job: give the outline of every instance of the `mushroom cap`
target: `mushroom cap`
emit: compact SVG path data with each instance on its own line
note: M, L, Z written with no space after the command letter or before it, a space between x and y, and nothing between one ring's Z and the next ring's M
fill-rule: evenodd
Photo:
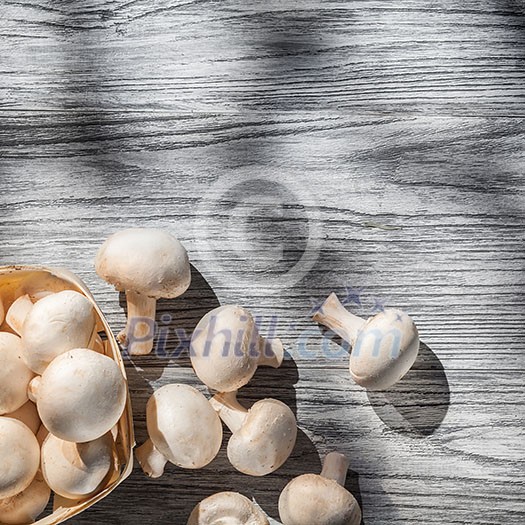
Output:
M361 521L361 510L353 495L335 481L313 474L306 474L298 477L289 482L282 492L279 499L279 514L283 525L359 525Z
M229 460L236 469L246 474L254 476L262 476L277 470L289 457L295 445L297 434L297 425L295 416L289 407L280 401L273 399L264 399L257 402L250 408L240 429L233 433L228 443L227 452Z
M78 348L62 354L53 360L42 375L37 393L37 407L42 422L49 432L66 441L81 443L95 440L108 432L119 420L124 410L127 399L126 382L116 362L110 358L88 349Z
M142 295L157 299L162 298L174 298L184 293L189 286L191 279L190 264L186 250L177 238L164 230L149 228L132 228L119 231L110 236L103 244L97 254L95 261L95 269L99 276L120 291L131 290Z
M218 416L205 396L193 387L181 384L170 384L162 387L153 393L147 404L147 427L150 438L158 451L170 462L180 467L192 469L202 468L213 460L219 451L222 441L222 424Z
M267 518L259 508L246 497L236 492L223 492L212 495L200 502L193 510L188 520L187 525L269 525Z
M222 392L229 392L237 390L249 382L257 369L258 355L259 334L251 313L242 307L234 305L225 305L208 312L198 323L193 333L190 348L190 354L192 365L198 378L210 388Z
M9 498L19 493L28 487L34 478L39 467L40 459L40 450L38 442L35 436L27 426L19 421L11 418L4 417L0 417L0 499Z
M33 523L46 507L51 495L51 491L43 479L39 472L32 482L26 489L12 497L0 500L0 523L8 525L15 525Z
M396 309L388 309L368 319L357 335L350 358L350 373L354 380L359 384L370 390L380 390L388 388L401 379L408 371L415 362L419 349L419 338L418 331L412 319L403 311Z
M41 453L42 457L41 462L42 473L46 482L53 491L61 496L71 499L83 498L96 492L106 478L113 465L113 448L114 444L111 434L108 433L98 439L85 443L76 443L68 442L49 434L44 441Z
M66 290L46 296L36 302L27 315L22 330L22 341L24 361L35 373L42 374L51 361L59 355L75 348L86 347L90 340L95 324L95 313L91 303L84 295L72 290Z
M0 332L0 415L9 413L18 409L28 401L27 392L28 385L34 375L32 371L28 368L22 358L22 347L20 338L12 334L4 332Z
M15 419L23 423L36 435L40 427L41 423L36 406L33 402L27 401L24 405L15 411L5 415L5 416L10 418Z

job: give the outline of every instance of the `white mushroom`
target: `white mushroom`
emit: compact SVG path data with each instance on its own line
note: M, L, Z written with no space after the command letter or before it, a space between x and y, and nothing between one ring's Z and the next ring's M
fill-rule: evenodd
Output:
M131 355L140 355L149 354L153 347L156 306L156 301L161 298L175 298L184 293L190 284L191 277L190 266L186 249L175 237L163 230L142 228L121 230L109 237L99 249L95 262L95 268L99 276L120 291L126 292L127 306L127 323L125 328L118 336L119 341L127 347Z
M12 497L0 500L0 523L7 525L26 525L34 522L40 514L44 511L51 496L51 491L43 479L41 473L37 473L36 477L26 489Z
M12 303L7 312L5 320L8 326L19 335L21 335L24 322L29 312L33 308L33 303L27 294L19 297Z
M190 348L191 363L199 379L210 388L220 392L228 392L237 390L249 382L259 365L271 366L276 368L281 365L284 352L282 344L279 339L266 340L260 336L253 317L250 312L239 306L225 305L208 312L200 321L196 327L192 336Z
M40 457L40 449L36 437L26 425L15 419L0 416L0 499L9 498L19 493L28 487L34 478L39 467Z
M168 461L180 467L192 469L202 468L213 460L219 451L222 441L222 426L219 418L204 395L191 386L180 384L170 384L162 387L153 394L147 403L147 426L150 439L136 450L136 457L145 473L154 478L161 476Z
M32 401L27 401L24 405L15 411L5 415L5 417L15 419L23 423L36 435L39 429L41 422L37 410L36 406Z
M28 313L23 326L22 333L23 356L28 366L38 374L42 374L50 362L57 356L75 348L85 348L90 341L95 325L95 313L92 305L86 297L76 291L66 290L45 297L36 302Z
M86 443L75 443L64 441L49 433L42 446L41 457L41 463L42 473L47 484L54 492L66 498L73 499L83 498L96 492L107 477L114 464L114 444L111 434L109 433L97 439Z
M349 461L343 454L332 452L326 456L321 475L307 474L298 477L289 482L282 492L279 499L279 514L283 525L359 525L361 521L361 511L358 503L352 494L344 488Z
M236 398L236 392L217 394L209 401L232 433L227 448L228 457L233 466L238 470L246 474L254 476L263 476L276 470L283 465L290 455L295 445L297 434L297 426L295 416L289 407L280 401L273 399L265 399L258 401L248 410L239 403Z
M200 502L193 510L186 525L269 525L267 518L259 508L246 497L236 492L223 492L212 495Z
M27 367L22 358L22 348L20 338L13 334L5 332L0 332L0 415L9 413L18 409L28 401L27 391L28 385L34 375L32 371Z
M350 373L355 382L364 387L371 390L383 390L389 388L402 378L412 366L416 360L419 348L419 337L417 329L412 319L403 311L395 309L387 309L366 320L356 316L347 311L333 292L327 299L319 310L314 314L313 319L329 328L352 346L352 351L350 357Z
M95 440L108 432L119 420L124 410L127 399L126 382L116 362L110 358L88 349L74 349L55 358L46 369L37 385L36 394L37 407L41 420L50 433L66 441L81 443Z

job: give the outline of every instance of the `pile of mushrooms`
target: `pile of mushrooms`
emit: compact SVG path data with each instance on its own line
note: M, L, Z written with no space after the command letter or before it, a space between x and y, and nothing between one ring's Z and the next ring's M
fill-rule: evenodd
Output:
M8 298L0 296L0 524L22 525L34 522L45 509L52 494L77 503L101 491L116 468L115 427L124 412L127 399L126 381L117 363L105 354L105 346L97 331L97 317L90 299L78 292L41 290ZM226 453L233 468L249 476L265 476L282 467L292 453L298 433L296 417L289 407L277 399L261 399L247 409L237 398L260 366L280 367L285 353L280 339L267 340L260 336L252 313L239 305L223 305L205 314L192 333L189 356L195 374L209 391L209 398L190 384L168 384L155 391L147 403L146 417L149 439L136 449L136 457L145 474L153 478L161 477L168 463L187 469L200 469L211 463L219 452L223 438L223 423L231 432ZM185 247L167 231L148 228L133 228L114 233L101 245L94 264L98 275L127 296L127 322L118 339L131 356L148 354L153 350L156 332L156 300L181 296L191 284L191 268ZM351 344L350 373L357 384L372 390L388 389L402 378L413 365L419 350L419 335L413 320L401 310L387 309L366 320L349 313L332 292L312 318ZM359 525L362 511L352 494L344 488L349 459L335 451L326 456L321 475L305 474L290 481L279 497L279 514L283 525ZM269 525L267 517L257 505L237 492L220 492L201 501L191 513L187 525Z
M9 304L0 297L0 452L0 523L23 525L34 522L45 509L53 493L73 501L84 500L98 491L115 468L115 445L111 432L123 414L127 399L127 386L118 364L104 353L104 347L96 330L96 315L91 302L81 293L71 290L56 292L45 291L31 296L24 293Z

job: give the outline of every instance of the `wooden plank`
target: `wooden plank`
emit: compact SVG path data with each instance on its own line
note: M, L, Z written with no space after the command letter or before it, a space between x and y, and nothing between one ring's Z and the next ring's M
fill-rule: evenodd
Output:
M0 34L5 51L1 63L0 101L3 108L34 109L92 108L97 110L116 109L198 111L235 113L253 109L267 114L302 110L341 109L370 113L398 111L409 112L439 112L484 115L524 115L524 13L523 4L513 1L473 1L429 2L417 0L400 3L361 0L317 2L306 0L284 3L278 0L263 2L172 1L166 2L111 0L92 2L77 0L60 5L48 0L37 2L7 0L1 5Z
M153 389L171 382L197 383L184 348L199 317L219 304L242 303L258 315L262 333L281 336L289 356L281 370L260 369L241 395L245 404L270 395L290 404L302 429L292 459L276 473L259 480L236 473L227 460L224 446L214 463L199 472L170 467L160 480L147 480L138 469L118 491L71 523L182 524L201 498L220 490L240 490L253 497L275 518L278 493L292 476L319 469L323 455L334 448L348 453L352 462L347 485L362 503L365 525L400 524L522 525L525 521L524 464L525 183L524 8L518 1L408 2L345 0L280 2L104 0L66 2L7 0L0 5L0 262L67 266L87 282L116 332L125 323L123 299L94 275L93 258L102 240L114 230L136 224L169 228L188 246L193 266L193 286L181 299L159 303L159 328L168 334L166 346L150 356L127 362L139 444L146 438L144 407ZM423 343L417 363L404 380L387 393L367 393L349 380L347 351L310 320L311 309L334 289L354 312L366 317L383 304L405 308L416 320Z

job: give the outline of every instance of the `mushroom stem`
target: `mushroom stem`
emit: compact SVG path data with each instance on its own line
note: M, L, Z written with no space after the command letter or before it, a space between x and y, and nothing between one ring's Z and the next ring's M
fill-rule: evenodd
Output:
M313 315L312 319L317 322L325 326L334 332L350 344L354 344L359 331L367 321L353 314L346 310L337 297L335 293L331 293L317 312Z
M153 347L153 343L155 328L156 299L142 295L130 290L126 290L127 308L127 323L125 329L118 334L117 338L122 345L126 347L131 355L146 355L150 353Z
M237 391L232 391L234 392L219 393L210 399L210 403L221 419L226 425L232 433L235 432L241 428L248 413L248 410L237 401Z
M135 450L136 457L141 467L145 474L152 478L156 478L161 477L164 472L165 467L167 463L167 459L156 449L150 438L146 442Z
M278 338L270 339L266 339L259 335L259 352L258 365L269 366L275 368L279 368L283 362L284 356L284 349L281 340Z
M35 376L30 382L28 386L28 392L27 392L29 400L33 402L33 403L37 403L38 395L38 390L40 386L41 382L41 376Z
M331 452L325 457L322 470L320 475L325 478L335 481L340 485L344 487L345 482L349 465L349 459L343 454L336 452Z

